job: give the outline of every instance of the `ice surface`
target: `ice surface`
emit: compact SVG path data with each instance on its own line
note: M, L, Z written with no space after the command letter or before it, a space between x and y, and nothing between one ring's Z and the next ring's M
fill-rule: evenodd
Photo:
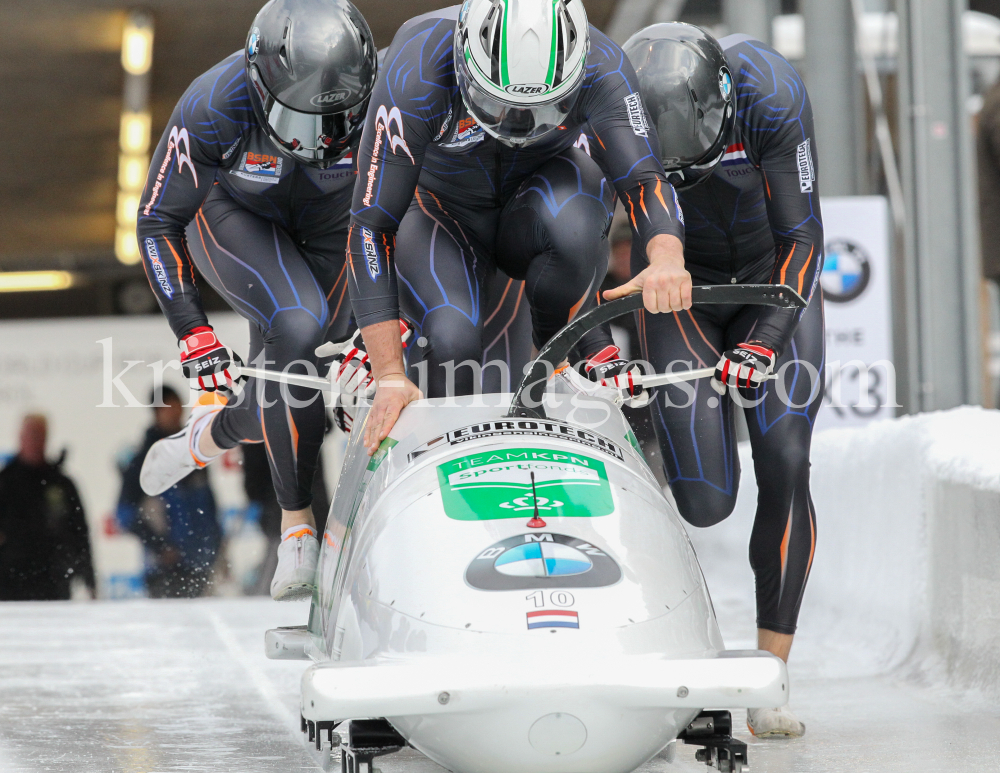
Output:
M1000 751L1000 707L977 693L947 687L914 665L913 653L925 624L928 560L924 519L927 478L932 476L990 491L1000 491L1000 413L964 410L818 434L813 445L813 489L820 526L817 553L790 665L792 680L791 706L808 726L807 737L794 741L755 741L746 733L742 711L734 717L737 735L750 743L750 767L755 773L926 772L995 769ZM321 771L325 761L307 747L298 731L298 681L306 663L269 661L262 655L265 628L305 623L306 604L278 604L265 599L208 599L192 601L0 604L0 773L62 772L113 773ZM691 531L729 648L751 647L754 640L753 579L746 556L756 496L748 449L743 449L744 479L736 513L719 527ZM383 773L428 773L442 769L412 750L377 761ZM640 769L645 773L706 771L683 746L673 765L657 758Z
M321 771L323 759L309 748L298 733L298 679L306 664L265 660L262 650L264 628L302 623L307 605L231 599L218 600L65 604L8 603L0 607L0 772L15 773L54 771L80 773L165 773L169 771L210 771L214 773ZM968 696L919 688L885 677L796 680L792 704L809 727L806 738L795 741L754 741L744 729L742 713L734 718L738 735L751 743L751 768L760 773L819 773L823 771L954 771L985 763L992 767L1000 748L1000 709ZM412 750L378 760L383 773L428 773L443 770ZM691 773L707 769L694 761L692 748L681 748L674 765L655 759L640 770ZM793 674L816 669L812 659L824 653L805 642L795 653ZM725 610L750 620L751 609Z

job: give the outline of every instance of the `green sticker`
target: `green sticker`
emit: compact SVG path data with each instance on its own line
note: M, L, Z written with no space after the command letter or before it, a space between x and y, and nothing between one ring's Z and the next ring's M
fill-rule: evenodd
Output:
M460 457L438 466L437 470L445 512L450 518L458 520L493 520L533 516L536 503L532 493L531 473L534 473L539 515L565 517L596 517L608 515L615 509L604 463L592 457L537 448L514 448L486 452Z
M626 435L626 439L639 456L643 459L645 459L645 457L641 447L631 427L628 428Z
M366 469L370 472L374 472L386 458L390 449L399 443L397 440L386 437L382 442L376 451L371 457Z

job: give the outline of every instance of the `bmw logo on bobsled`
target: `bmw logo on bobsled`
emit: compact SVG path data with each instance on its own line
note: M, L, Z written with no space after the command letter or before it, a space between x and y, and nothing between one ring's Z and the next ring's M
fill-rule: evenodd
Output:
M700 567L679 515L661 492L617 403L593 396L583 398L539 392L528 374L518 393L420 401L408 406L377 453L369 458L361 441L366 408L359 408L323 541L317 583L307 628L269 630L265 643L270 657L313 659L302 679L302 726L316 746L342 741L346 769L358 770L375 757L410 745L452 772L621 773L634 770L677 738L704 746L698 758L736 772L746 763L746 745L731 738L728 712L702 710L782 706L787 702L787 673L783 661L761 651L726 651ZM588 328L642 304L634 297L600 307L558 334L534 365L555 364Z

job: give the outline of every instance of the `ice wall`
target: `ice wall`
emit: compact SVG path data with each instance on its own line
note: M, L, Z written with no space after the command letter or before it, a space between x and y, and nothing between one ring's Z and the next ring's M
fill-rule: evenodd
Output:
M1000 412L965 408L876 423L863 428L826 431L814 437L812 456L812 490L818 518L818 544L811 580L805 596L796 647L822 650L814 677L872 673L897 668L1000 694ZM746 553L757 499L748 446L740 449L745 474L736 511L726 523L708 530L689 530L700 556L729 646L745 646L753 635L752 578Z

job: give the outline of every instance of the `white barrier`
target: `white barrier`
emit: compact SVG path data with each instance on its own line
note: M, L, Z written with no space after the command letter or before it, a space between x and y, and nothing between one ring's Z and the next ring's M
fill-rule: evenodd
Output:
M1000 694L1000 412L966 408L881 422L865 427L826 431L814 436L812 455L812 491L818 519L817 551L800 618L796 648L821 649L824 657L810 659L817 671L798 675L829 677L875 673L895 668L932 679ZM753 579L746 554L756 503L756 491L748 445L742 448L743 484L736 510L728 521L706 530L690 529L728 640L751 637L753 620L727 620L727 610L753 610Z

